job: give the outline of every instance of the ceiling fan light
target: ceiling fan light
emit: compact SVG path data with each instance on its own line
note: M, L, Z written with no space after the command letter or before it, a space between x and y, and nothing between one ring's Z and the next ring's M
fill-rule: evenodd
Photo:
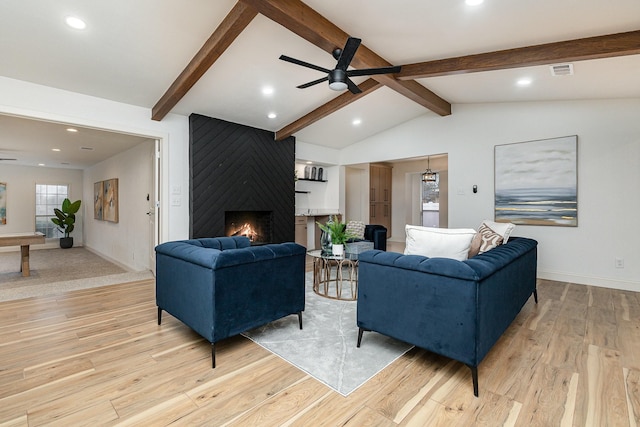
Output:
M338 91L342 91L347 89L347 84L344 82L334 81L336 82L331 82L329 83L329 87L333 90Z
M347 75L346 77L346 72L340 69L335 69L330 72L328 77L329 79L329 87L333 90L338 91L342 91L348 88L346 81Z

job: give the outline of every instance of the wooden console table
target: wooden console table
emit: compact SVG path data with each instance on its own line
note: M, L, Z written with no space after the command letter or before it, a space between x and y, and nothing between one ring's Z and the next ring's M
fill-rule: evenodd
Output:
M0 235L0 246L21 246L21 268L22 276L26 277L30 276L29 263L29 246L32 244L45 244L45 239L44 234L39 232L31 232L27 233L17 233Z

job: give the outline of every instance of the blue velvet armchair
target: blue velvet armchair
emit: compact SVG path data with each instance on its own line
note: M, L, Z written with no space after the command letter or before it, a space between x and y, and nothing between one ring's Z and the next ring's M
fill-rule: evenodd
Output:
M297 314L300 329L302 329L302 312L305 306L305 261L306 251L303 246L293 243L270 244L259 246L251 246L248 237L221 237L169 242L156 246L156 302L158 309L158 324L160 325L163 310L180 320L211 343L212 365L215 369L215 342L292 314Z

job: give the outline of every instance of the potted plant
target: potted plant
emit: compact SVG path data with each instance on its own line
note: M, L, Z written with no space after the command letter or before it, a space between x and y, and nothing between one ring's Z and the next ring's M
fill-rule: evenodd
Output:
M81 205L81 200L78 200L72 203L68 198L65 198L62 204L61 209L55 208L54 211L56 218L52 218L52 221L65 236L60 238L60 248L71 248L73 245L73 237L68 236L74 229L75 219L75 214L78 212Z
M351 233L346 231L346 227L345 224L339 221L333 221L329 220L326 224L317 223L320 229L329 235L331 240L332 246L332 254L338 256L344 255L344 244L350 239L356 237Z

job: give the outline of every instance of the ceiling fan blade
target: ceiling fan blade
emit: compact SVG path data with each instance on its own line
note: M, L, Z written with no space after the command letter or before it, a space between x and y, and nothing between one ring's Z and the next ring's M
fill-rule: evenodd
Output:
M350 92L354 94L357 94L362 92L359 88L352 80L347 77L346 80L347 85Z
M278 58L281 60L309 68L326 73L327 73L331 72L328 69L321 67L293 58L289 57L285 55L282 55Z
M323 82L328 80L328 76L325 76L325 77L309 82L308 83L297 86L297 88L304 89Z
M358 76L364 76L382 74L393 73L397 73L401 71L401 66L393 66L387 67L374 68L355 70L348 70L347 75L351 77Z
M349 37L341 54L338 60L336 67L337 69L341 69L346 71L354 56L362 40L358 38Z

